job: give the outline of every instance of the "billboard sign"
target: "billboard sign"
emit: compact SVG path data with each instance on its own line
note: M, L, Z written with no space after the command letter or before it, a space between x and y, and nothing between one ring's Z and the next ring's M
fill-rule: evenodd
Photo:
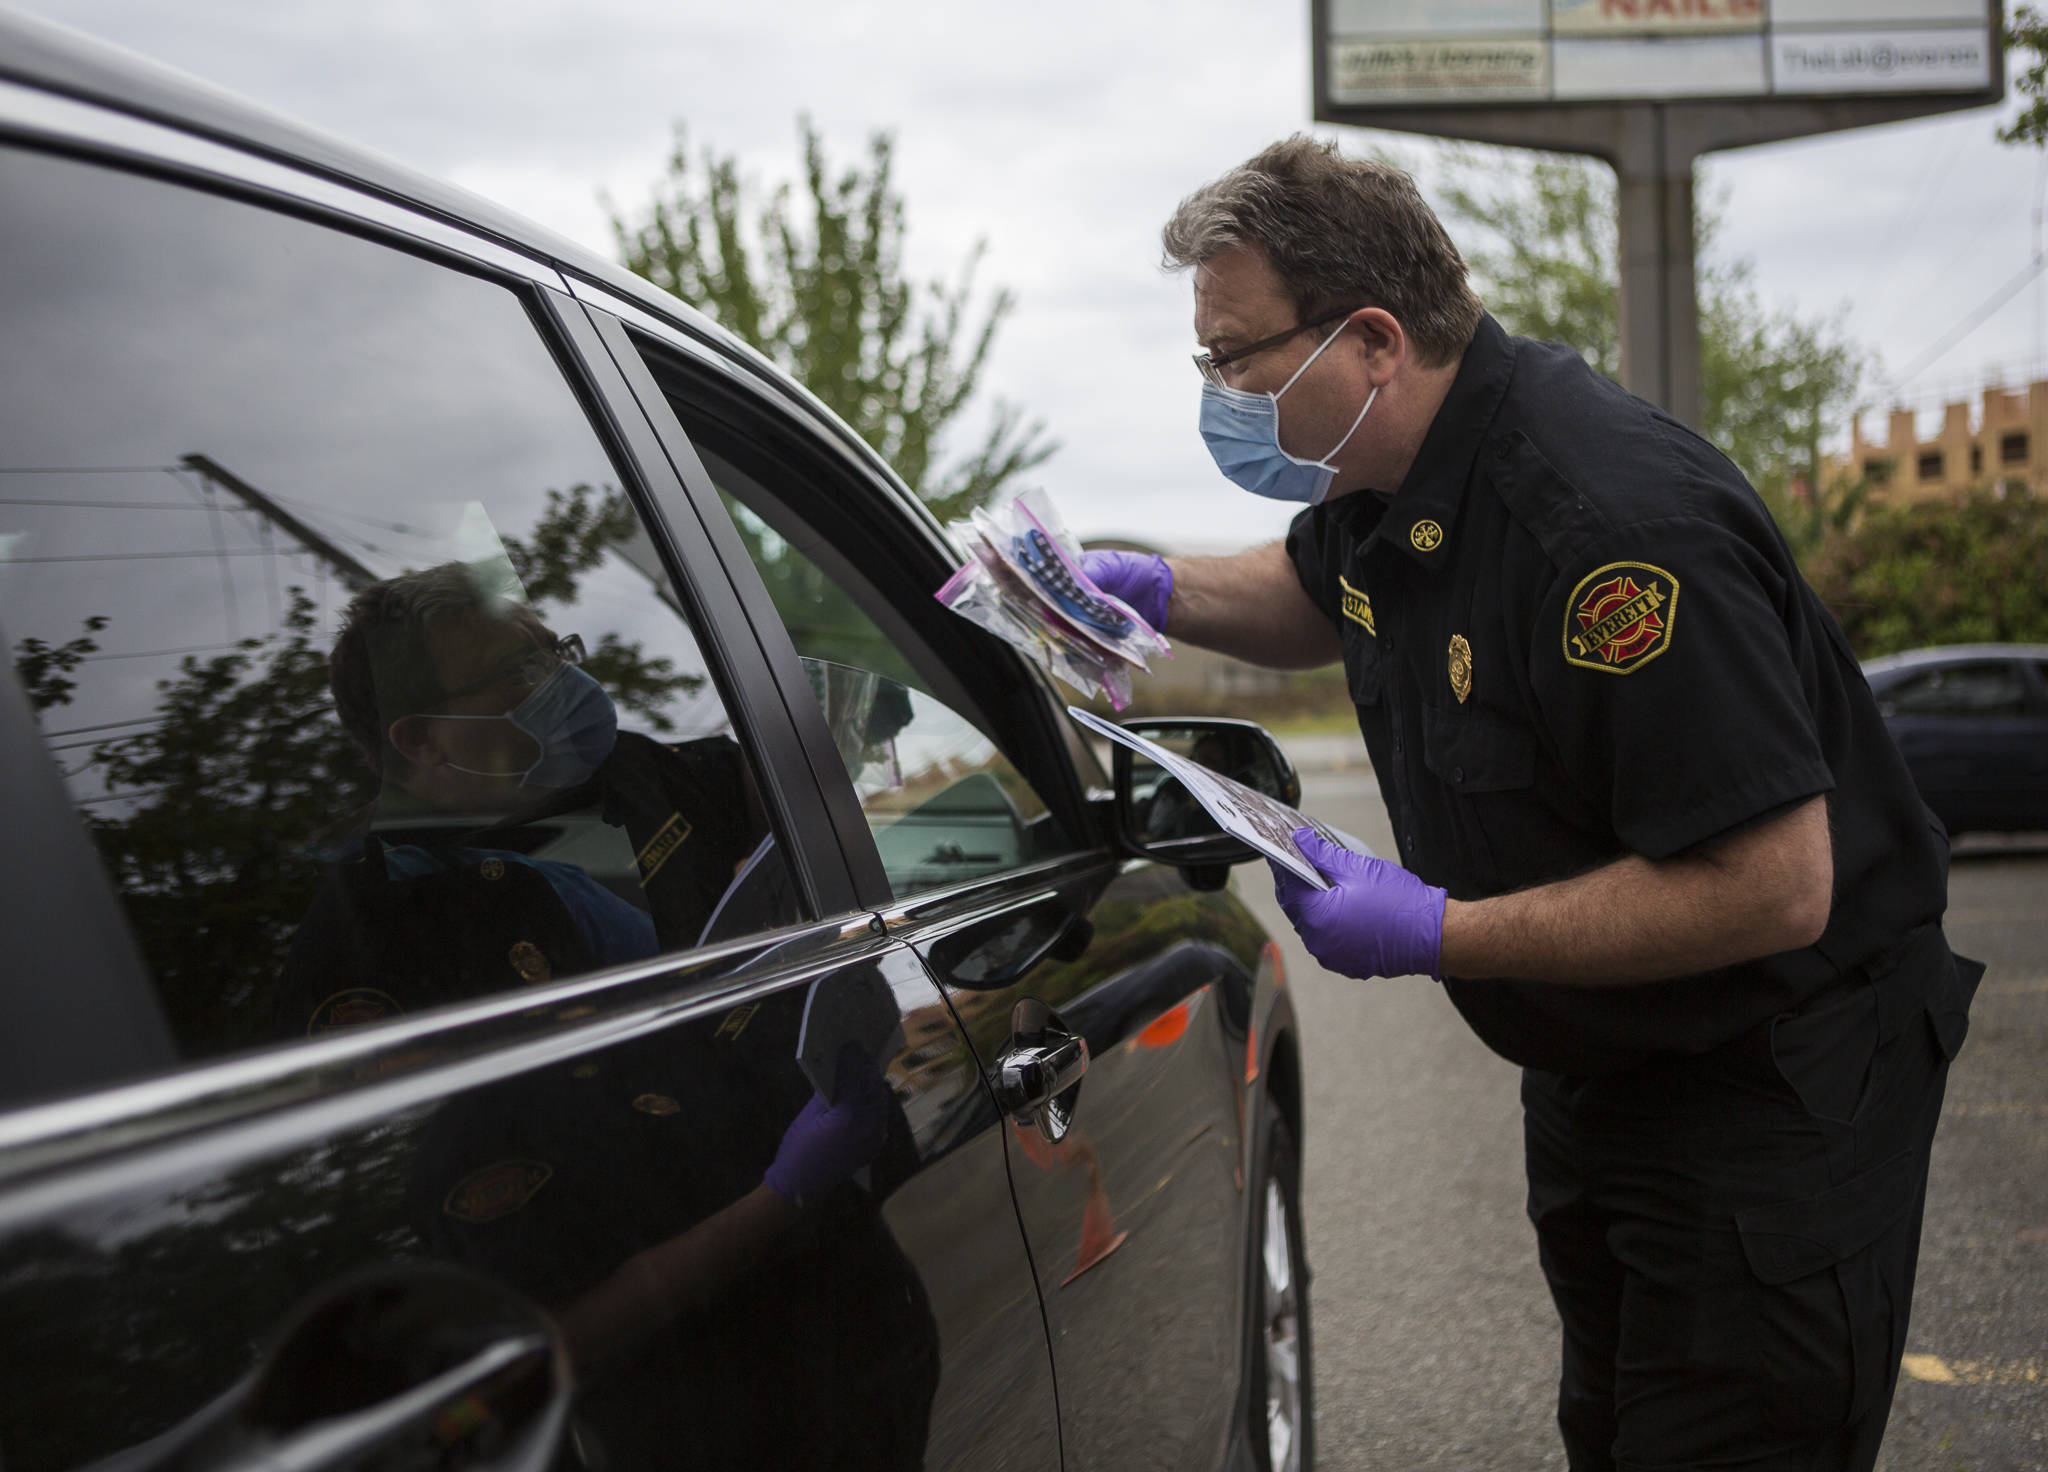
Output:
M1986 0L1321 0L1318 11L1319 115L1380 107L1478 107L1565 104L1928 96L1996 98L2000 91L1997 5Z

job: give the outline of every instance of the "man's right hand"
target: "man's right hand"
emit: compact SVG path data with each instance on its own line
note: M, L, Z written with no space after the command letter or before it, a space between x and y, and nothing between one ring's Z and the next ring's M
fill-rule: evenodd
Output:
M1174 641L1212 650L1274 669L1304 669L1332 663L1341 657L1342 645L1333 619L1310 600L1282 543L1274 542L1227 557L1176 557L1171 565L1153 554L1085 550L1082 568L1102 589L1121 599L1157 630L1166 631L1170 608Z
M1164 632L1174 580L1173 572L1162 556L1112 550L1083 550L1082 570L1100 589L1125 603L1156 631Z

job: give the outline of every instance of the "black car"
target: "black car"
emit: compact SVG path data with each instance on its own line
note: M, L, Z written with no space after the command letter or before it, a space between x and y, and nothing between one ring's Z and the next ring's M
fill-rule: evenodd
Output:
M1276 949L1222 882L1247 850L1210 831L1148 836L1158 773L1102 770L1042 677L932 598L960 554L884 463L797 385L683 304L492 206L66 31L0 15L0 614L13 666L0 680L6 962L0 986L0 1463L10 1472L170 1468L1302 1468L1310 1462L1309 1345L1299 1206L1301 1063ZM1257 728L1186 721L1168 735L1291 797L1293 771Z
M1983 644L1930 647L1873 659L1862 666L1887 725L1925 799L1953 835L1975 831L2048 831L2048 645Z

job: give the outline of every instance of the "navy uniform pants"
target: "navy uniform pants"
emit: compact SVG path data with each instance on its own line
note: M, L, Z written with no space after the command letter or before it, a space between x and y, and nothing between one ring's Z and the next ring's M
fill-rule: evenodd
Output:
M1950 1060L1960 1046L1981 965L1952 957L1938 926L1915 930L1850 979L1710 1053L1591 1079L1525 1071L1523 1086L1529 1201L1542 1266L1564 1327L1559 1420L1573 1472L1714 1467L1722 1472L1867 1472L1876 1459L1905 1343L1930 1155Z

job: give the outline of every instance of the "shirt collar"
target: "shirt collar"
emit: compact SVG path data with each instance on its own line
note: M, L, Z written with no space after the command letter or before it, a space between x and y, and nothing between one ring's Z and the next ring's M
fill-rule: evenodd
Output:
M1428 569L1438 568L1449 558L1456 522L1482 438L1498 411L1512 373L1516 345L1490 314L1483 314L1446 396L1433 418L1414 461L1375 529L1374 538L1397 546Z

